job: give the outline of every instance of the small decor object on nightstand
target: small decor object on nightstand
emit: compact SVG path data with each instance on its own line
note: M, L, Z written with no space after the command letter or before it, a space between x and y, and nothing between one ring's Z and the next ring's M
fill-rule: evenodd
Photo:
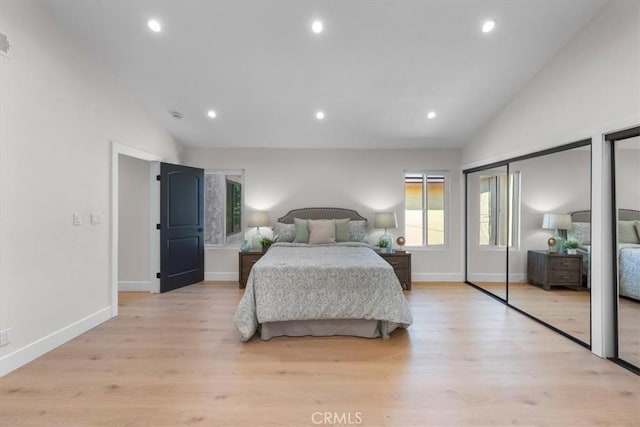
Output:
M577 254L577 250L579 246L579 242L572 240L567 240L563 242L563 247L569 255L573 255Z
M244 240L240 247L240 251L242 252L246 252L250 251L251 247L251 246L248 242L248 240Z
M383 253L387 253L392 252L389 250L390 248L389 244L390 246L389 240L385 239L384 239L381 237L378 243L379 249L379 251Z
M262 247L262 251L265 252L269 249L271 245L277 242L278 238L277 234L273 239L266 237L262 237L261 242Z
M403 236L399 236L396 240L396 242L400 250L404 250L404 246L406 242L405 238Z
M553 253L558 252L557 247L557 241L554 237L550 237L547 242L548 247L548 251L549 253Z

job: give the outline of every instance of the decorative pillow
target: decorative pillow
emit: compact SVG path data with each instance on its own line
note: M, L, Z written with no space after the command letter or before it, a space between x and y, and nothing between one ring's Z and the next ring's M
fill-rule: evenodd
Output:
M295 224L288 224L277 222L273 230L274 234L278 236L278 242L293 242L295 239Z
M336 242L349 242L349 218L345 219L335 219L335 228L336 228L335 232Z
M637 233L639 238L640 238L640 221L636 220L637 221L634 221L636 232Z
M357 242L362 242L366 241L367 236L366 229L366 221L362 220L355 220L353 221L349 221L349 236L348 241Z
M570 229L567 234L567 239L570 240L577 241L581 245L590 245L590 222L573 222Z
M634 221L618 221L618 239L619 243L634 243L636 244L640 243L640 239L636 230L635 223Z
M309 244L314 245L336 243L336 235L335 233L336 229L335 220L308 220L309 238Z
M309 239L309 235L308 220L304 219L294 218L294 224L295 234L294 243L308 243Z

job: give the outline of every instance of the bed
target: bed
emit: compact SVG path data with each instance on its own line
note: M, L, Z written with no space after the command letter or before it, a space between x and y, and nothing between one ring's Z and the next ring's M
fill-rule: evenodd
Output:
M635 228L635 224L640 220L640 211L629 209L618 209L618 216L619 225L618 240L619 295L640 301L640 236ZM590 288L589 271L589 265L591 249L590 232L591 212L587 210L571 212L572 228L568 232L568 239L578 241L579 245L578 252L583 255L583 271L585 275L584 281Z
M257 333L265 340L278 336L324 336L343 335L372 338L378 337L389 338L389 334L397 328L406 328L412 324L412 318L408 304L393 268L364 241L366 236L349 233L349 241L323 244L313 244L287 241L274 243L252 268L245 291L236 311L234 321L243 341L248 341ZM294 218L301 220L319 220L348 219L349 224L367 221L354 210L335 208L306 208L294 210L278 220L279 224L294 224Z

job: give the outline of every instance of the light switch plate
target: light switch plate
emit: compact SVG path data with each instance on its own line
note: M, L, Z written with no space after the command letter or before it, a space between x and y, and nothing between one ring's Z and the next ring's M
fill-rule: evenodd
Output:
M0 332L0 346L2 346L7 345L10 341L10 333L11 329L9 328L6 329L1 331Z
M94 225L102 223L101 222L101 218L99 214L97 213L91 213L90 217L91 223L92 224Z
M82 215L78 213L74 213L73 216L73 224L76 225L81 225L82 223Z

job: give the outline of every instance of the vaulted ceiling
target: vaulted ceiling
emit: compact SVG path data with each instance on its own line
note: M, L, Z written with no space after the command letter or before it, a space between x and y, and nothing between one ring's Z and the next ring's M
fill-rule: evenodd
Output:
M601 8L605 0L346 0L336 1L214 0L40 0L40 2L100 65L132 94L153 120L186 146L227 147L294 147L399 148L460 147L469 141ZM486 20L496 21L494 30L484 34L481 29ZM323 21L323 31L317 35L310 27L315 20ZM147 25L152 18L162 25L161 32L153 32ZM316 119L317 111L324 111L324 120ZM182 120L172 117L173 110L182 114ZM207 117L208 110L215 110L216 118ZM437 113L433 119L426 117L429 112Z

